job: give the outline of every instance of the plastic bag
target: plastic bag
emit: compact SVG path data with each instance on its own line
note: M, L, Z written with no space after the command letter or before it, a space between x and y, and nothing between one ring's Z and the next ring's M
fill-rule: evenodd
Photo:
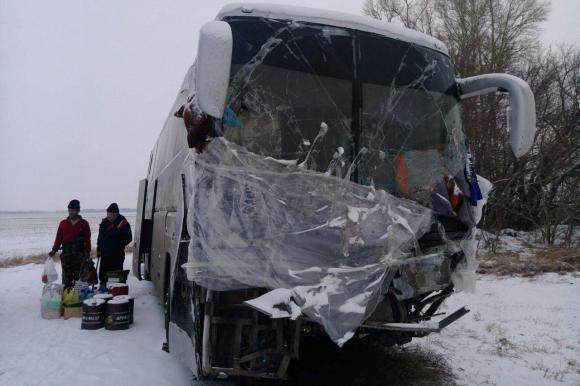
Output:
M98 274L93 261L89 256L83 262L81 266L80 273L80 277L82 281L91 284L98 284Z
M62 285L55 283L49 283L44 286L42 295L41 300L41 314L42 318L47 319L56 319L60 318L61 312L61 307Z
M69 306L74 305L80 303L80 299L79 294L75 289L71 288L66 288L63 293L62 296L62 304L66 306Z
M49 256L45 263L43 272L42 277L42 282L46 284L54 282L59 279L58 278L58 273L57 273L55 264L54 260L50 257Z

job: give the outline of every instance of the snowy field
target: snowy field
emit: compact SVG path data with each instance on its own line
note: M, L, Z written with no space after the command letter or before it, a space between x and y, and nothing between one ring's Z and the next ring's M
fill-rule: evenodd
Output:
M140 282L133 278L129 280L130 294L135 297L134 323L129 330L122 331L94 330L80 330L80 318L51 320L45 320L40 317L40 298L42 287L40 279L42 265L27 264L23 266L0 269L0 386L37 385L82 386L99 385L138 385L143 386L190 385L191 373L161 349L165 337L163 312L159 301L152 293L151 282Z
M67 216L66 211L61 212L0 213L0 261L14 257L24 257L36 254L49 252L55 237L58 225L61 220ZM81 212L81 214L89 223L91 228L93 248L96 246L96 240L98 233L98 226L102 219L107 214L104 212ZM122 213L134 229L135 216L134 212Z
M492 275L479 276L476 291L472 293L462 293L449 297L442 310L452 311L464 305L468 306L471 312L438 334L433 334L418 341L421 345L438 353L445 357L459 383L467 385L580 385L580 278L578 274L570 275L545 274L534 278L498 278Z
M420 347L443 360L450 368L455 380L446 384L477 385L580 385L580 279L577 274L567 275L546 274L532 279L516 278L499 279L493 276L479 276L477 291L471 294L465 293L455 295L448 300L446 310L454 310L463 305L469 305L471 312L439 334L416 340L410 347ZM151 283L130 279L130 292L135 298L135 322L129 331L80 330L80 319L43 320L40 316L41 273L42 265L29 265L0 269L0 385L55 385L64 386L116 384L121 385L192 385L191 377L187 370L160 348L164 338L162 307L152 292ZM393 384L387 379L375 384ZM426 379L424 384L440 384Z

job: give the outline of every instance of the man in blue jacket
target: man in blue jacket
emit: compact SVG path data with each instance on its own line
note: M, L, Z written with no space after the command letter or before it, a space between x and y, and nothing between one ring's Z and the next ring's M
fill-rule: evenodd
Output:
M101 287L106 286L107 278L107 272L114 271L119 271L123 270L123 264L125 257L124 249L126 245L132 241L132 235L130 225L126 219L119 213L119 209L117 203L112 203L107 209L107 217L103 219L99 227L99 231L97 243L97 253L100 258L99 277Z

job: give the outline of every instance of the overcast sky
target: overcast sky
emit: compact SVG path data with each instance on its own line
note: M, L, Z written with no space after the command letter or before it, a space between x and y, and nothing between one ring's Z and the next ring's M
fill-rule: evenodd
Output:
M135 207L138 181L145 177L149 153L155 141L188 67L194 60L197 42L197 32L201 24L214 18L220 8L231 1L216 0L196 1L121 0L61 1L0 0L0 210L57 210L65 208L70 199L78 197L83 208L104 208L115 200L121 207ZM544 26L543 40L549 44L580 42L580 0L554 0L550 19ZM364 0L277 0L278 3L318 7L359 14Z

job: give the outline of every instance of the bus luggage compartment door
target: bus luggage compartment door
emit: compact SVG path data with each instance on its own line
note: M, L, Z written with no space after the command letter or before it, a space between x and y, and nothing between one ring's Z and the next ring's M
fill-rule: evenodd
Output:
M134 276L141 280L147 276L147 266L144 271L140 265L145 262L146 258L150 253L151 245L151 230L152 221L145 216L145 206L147 197L148 185L147 179L144 179L139 182L139 187L135 222L133 255L132 264L132 271Z

